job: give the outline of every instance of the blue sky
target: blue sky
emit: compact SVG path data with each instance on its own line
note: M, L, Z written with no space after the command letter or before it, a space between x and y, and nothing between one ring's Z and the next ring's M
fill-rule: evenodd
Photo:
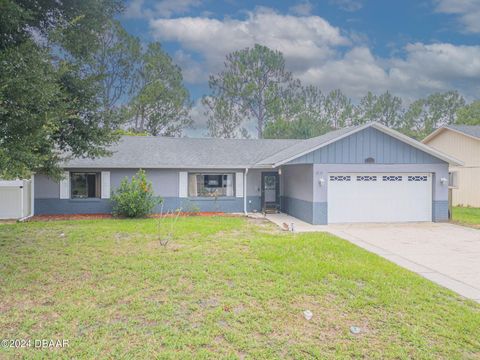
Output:
M369 90L378 93L388 90L408 101L435 92L456 89L469 100L480 98L480 0L375 0L275 1L250 1L230 0L222 2L207 0L189 0L163 1L133 0L127 3L127 9L121 20L128 31L138 36L145 42L158 40L182 68L186 85L196 103L193 110L194 117L202 112L198 99L208 92L208 74L221 71L225 54L258 43L283 51L288 69L304 82L316 85L325 91L339 88L356 101Z

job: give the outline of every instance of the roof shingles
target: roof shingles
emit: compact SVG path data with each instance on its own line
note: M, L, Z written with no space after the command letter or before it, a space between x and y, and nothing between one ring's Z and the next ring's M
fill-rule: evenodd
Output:
M264 139L260 140L244 139L180 138L133 136L123 136L118 143L111 146L112 156L93 159L85 158L77 158L66 161L65 168L188 168L242 168L252 166L261 160L298 143L302 140L276 140Z
M271 168L328 144L349 134L363 129L372 126L418 148L453 164L460 164L457 160L437 152L429 147L377 123L368 123L366 124L336 130L320 136L304 140L253 139L177 138L142 136L124 136L118 143L111 146L112 155L95 159L83 158L72 159L64 163L64 168L159 168L188 169L215 168L220 169L261 168ZM478 130L480 135L480 126Z

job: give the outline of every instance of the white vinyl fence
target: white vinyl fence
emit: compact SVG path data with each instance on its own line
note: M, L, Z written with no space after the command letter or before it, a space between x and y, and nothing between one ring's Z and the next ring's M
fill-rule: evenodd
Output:
M33 184L32 180L13 180L9 181L5 180L0 180L0 219L22 219L33 215Z

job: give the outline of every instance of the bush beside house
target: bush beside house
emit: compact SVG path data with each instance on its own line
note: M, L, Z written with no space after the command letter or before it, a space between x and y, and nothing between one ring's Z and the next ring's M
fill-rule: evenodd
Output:
M121 182L119 187L113 193L111 198L112 202L112 209L113 215L134 218L143 217L151 213L155 206L162 203L163 199L154 196L151 182L147 181L145 171L140 169L132 179L124 178Z

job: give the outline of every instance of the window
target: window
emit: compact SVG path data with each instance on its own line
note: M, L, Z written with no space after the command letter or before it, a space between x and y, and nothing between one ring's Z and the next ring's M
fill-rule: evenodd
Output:
M364 160L365 164L373 164L375 163L375 159L371 157L369 157Z
M71 179L71 198L100 198L100 173L72 172L70 177Z
M357 176L357 181L377 181L377 176L369 176L364 175L360 176Z
M414 175L416 176L408 176L408 180L409 182L414 181L416 182L427 181L427 176L420 176Z
M351 180L351 176L344 176L340 175L338 176L330 176L330 181L349 181Z
M190 197L217 197L234 196L234 174L206 174L190 173L189 175L188 192Z
M389 175L387 176L383 176L382 179L384 181L396 182L404 180L402 176L393 175Z

